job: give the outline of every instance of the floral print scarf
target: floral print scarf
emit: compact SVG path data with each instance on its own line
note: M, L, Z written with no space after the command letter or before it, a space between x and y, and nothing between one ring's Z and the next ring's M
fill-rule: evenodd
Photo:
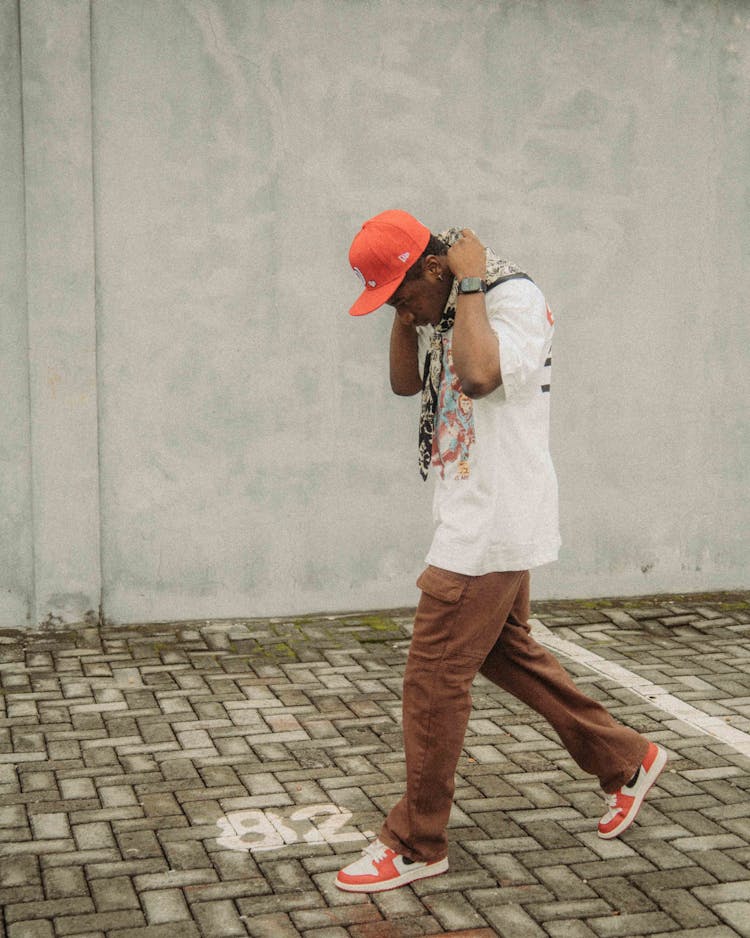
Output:
M419 469L422 479L426 480L432 458L433 440L438 396L443 367L443 337L454 325L458 292L458 281L454 278L451 290L440 320L432 335L424 366L419 427ZM485 280L489 289L506 279L517 278L530 279L518 266L506 260L501 259L488 247L486 250L487 260ZM454 227L442 232L436 237L450 247L459 239L462 229Z

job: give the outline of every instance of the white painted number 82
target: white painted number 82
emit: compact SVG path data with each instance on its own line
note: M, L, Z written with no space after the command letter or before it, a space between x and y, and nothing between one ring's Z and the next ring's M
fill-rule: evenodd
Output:
M301 807L283 816L275 811L255 809L232 812L216 822L222 832L216 842L227 849L256 852L278 849L300 842L311 843L335 843L365 841L368 837L352 828L344 829L352 816L350 811L329 803ZM319 823L314 819L323 817Z

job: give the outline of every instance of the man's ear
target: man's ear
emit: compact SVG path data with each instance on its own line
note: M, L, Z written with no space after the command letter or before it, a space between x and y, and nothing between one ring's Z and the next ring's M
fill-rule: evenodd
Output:
M430 279L442 279L443 267L441 262L437 255L428 255L423 262L423 276L430 275Z

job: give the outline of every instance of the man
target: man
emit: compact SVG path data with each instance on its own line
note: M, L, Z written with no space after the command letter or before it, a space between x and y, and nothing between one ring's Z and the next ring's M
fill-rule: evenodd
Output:
M419 469L425 479L431 466L435 481L434 503L435 533L418 586L422 589L404 678L403 729L407 772L406 793L390 812L377 839L364 849L362 857L339 872L335 884L346 891L373 892L392 888L448 870L446 829L454 792L454 777L471 708L470 687L477 671L545 716L582 770L597 776L607 797L607 810L597 829L602 838L616 837L634 821L644 797L666 764L666 752L636 732L617 723L600 704L582 694L555 658L529 636L529 568L555 560L558 552L557 484L548 446L551 357L554 318L540 290L522 270L486 249L470 229L450 229L437 237L407 212L391 209L367 221L352 243L349 258L365 289L349 312L355 316L370 313L385 303L396 309L390 341L390 378L393 391L401 396L422 393L419 433Z

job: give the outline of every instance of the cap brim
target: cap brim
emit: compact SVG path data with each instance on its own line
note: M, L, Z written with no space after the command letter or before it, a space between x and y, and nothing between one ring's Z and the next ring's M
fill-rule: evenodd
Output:
M404 275L378 287L365 289L349 310L350 316L361 316L373 312L386 303L403 281L406 274L405 270Z

